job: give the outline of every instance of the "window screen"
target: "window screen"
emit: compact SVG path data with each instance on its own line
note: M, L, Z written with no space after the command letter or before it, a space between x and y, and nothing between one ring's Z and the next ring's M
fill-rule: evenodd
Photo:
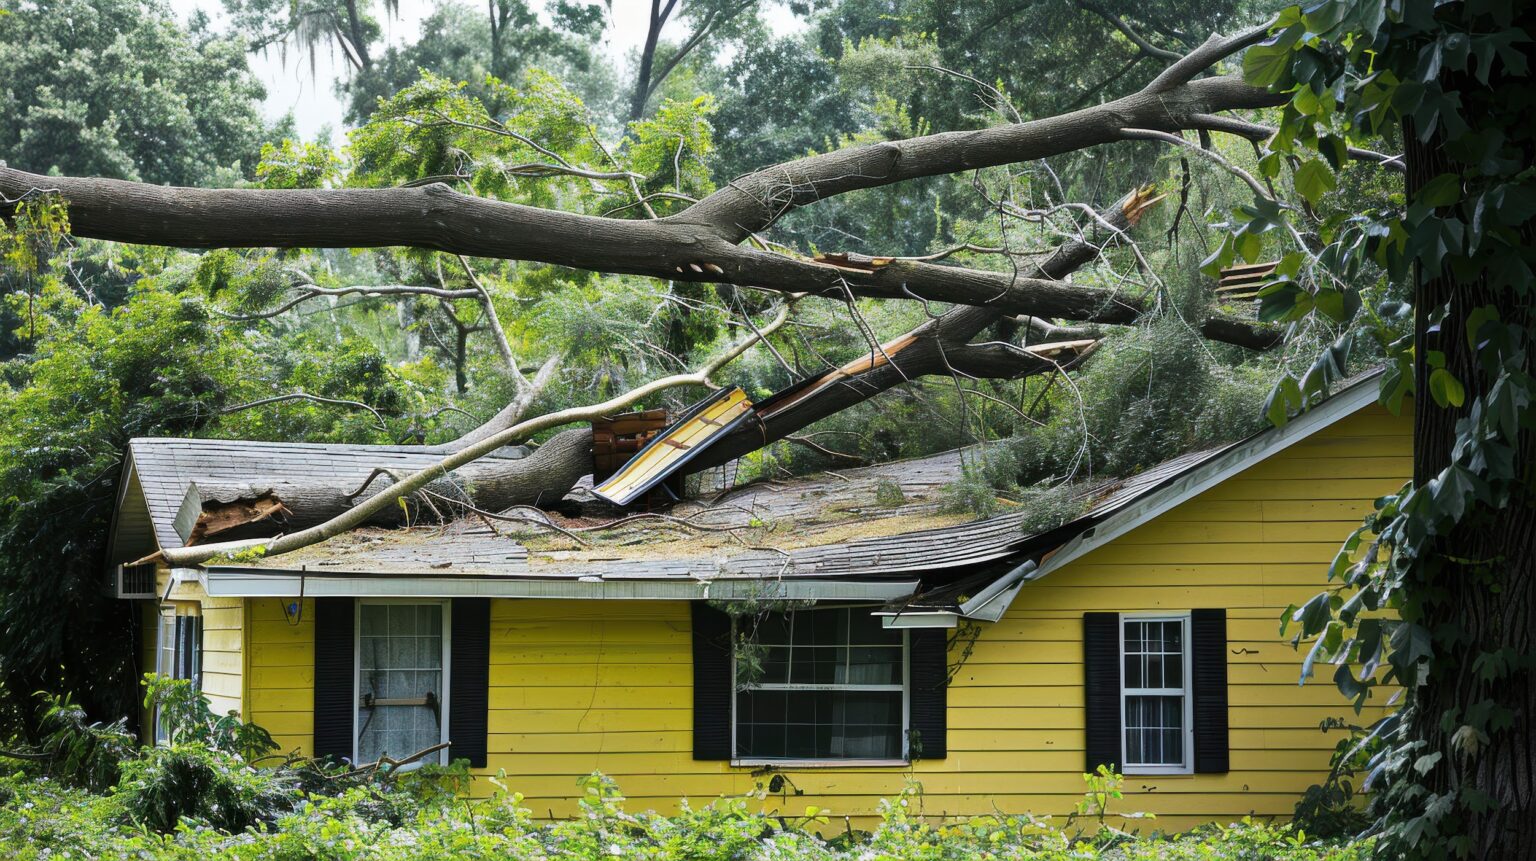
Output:
M1156 767L1184 769L1188 761L1187 678L1187 619L1126 618L1123 623L1124 762L1127 768Z
M372 763L383 757L403 758L444 741L444 604L359 603L358 660L357 762Z
M734 754L740 759L901 759L905 757L907 667L903 632L887 629L864 607L773 613L749 629L737 634Z

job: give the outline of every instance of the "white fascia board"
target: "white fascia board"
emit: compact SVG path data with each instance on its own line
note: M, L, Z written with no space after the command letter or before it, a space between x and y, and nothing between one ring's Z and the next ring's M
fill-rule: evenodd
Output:
M1170 484L1115 512L1062 545L1054 554L1002 594L966 615L990 621L1000 620L1024 584L1039 579L1225 481L1239 473L1377 401L1377 374L1372 374L1280 427L1272 429L1238 444L1173 480Z
M506 577L392 576L386 577L340 576L302 572L274 572L235 568L209 568L204 576L205 588L210 597L375 597L430 598L475 597L613 600L819 600L890 601L912 596L918 585L918 581L847 581L800 579L765 581L752 579L603 580L598 578L543 579Z
M958 626L959 614L946 611L906 611L901 613L887 612L877 612L873 614L881 619L883 629L953 629Z

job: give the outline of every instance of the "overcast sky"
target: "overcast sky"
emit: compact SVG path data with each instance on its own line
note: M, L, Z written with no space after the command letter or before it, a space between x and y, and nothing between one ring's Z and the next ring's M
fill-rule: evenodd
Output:
M291 51L285 64L277 49L251 56L252 69L269 90L264 112L273 119L292 111L302 138L313 139L325 125L331 126L335 142L341 142L341 119L344 109L331 84L349 69L339 53L321 53L312 79L308 60L301 62ZM651 0L611 0L612 12L602 45L617 66L622 67L624 59L644 42ZM386 42L392 45L414 42L422 22L438 4L433 0L399 0L399 16L382 21ZM211 17L217 29L222 27L223 18L220 0L169 0L171 7L184 20L199 8ZM802 24L780 5L767 6L765 16L776 33L797 29ZM663 35L678 38L685 25L672 20ZM542 8L543 0L532 0L534 7Z

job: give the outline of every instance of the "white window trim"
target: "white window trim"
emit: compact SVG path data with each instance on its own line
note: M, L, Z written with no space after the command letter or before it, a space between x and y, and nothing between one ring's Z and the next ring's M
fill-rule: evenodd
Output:
M442 606L442 676L439 696L440 712L440 743L449 743L451 674L451 622L452 602L449 598L440 600L367 598L359 598L354 601L353 672L352 733L352 763L359 765L360 730L361 694L361 615L363 605L391 604L416 606L423 605ZM424 763L434 761L431 756L400 767L401 771L417 769ZM435 764L446 765L451 748L445 748L436 754ZM415 751L402 752L407 755Z
M1121 773L1127 775L1180 775L1193 773L1193 697L1191 673L1193 644L1191 638L1190 612L1180 613L1120 613L1118 622L1120 693L1119 699L1120 717L1120 747ZM1154 764L1133 765L1128 762L1126 738L1127 734L1127 697L1137 695L1160 696L1171 695L1175 688L1128 688L1125 684L1125 626L1130 622L1178 622L1182 624L1183 662L1182 710L1184 740L1182 765Z
M904 767L910 765L910 701L911 687L910 638L908 630L901 630L902 685L888 685L788 684L782 683L752 685L751 690L806 691L829 690L854 690L882 692L900 691L902 695L902 725L901 734L902 756L898 758L792 758L736 757L737 743L737 695L742 688L737 685L735 644L736 622L733 617L731 627L730 741L732 756L730 764L736 767L759 767L764 766L808 768L867 767ZM809 608L806 612L840 609L860 609L835 606Z

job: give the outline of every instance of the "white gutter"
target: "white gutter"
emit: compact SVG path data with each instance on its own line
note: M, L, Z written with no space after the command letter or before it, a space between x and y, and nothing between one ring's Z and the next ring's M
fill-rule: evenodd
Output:
M687 578L606 580L596 577L564 578L536 578L495 576L404 575L400 576L339 576L335 574L225 567L208 568L203 579L209 597L374 597L429 598L474 597L612 600L810 600L890 601L912 596L919 581L846 581L805 578L767 580L752 578L721 578L706 580Z
M1235 475L1377 401L1376 372L1365 377L1279 428L1275 428L1235 445L1173 480L1169 484L1118 510L1061 545L1054 554L1030 571L1021 571L1028 562L1005 575L997 582L1006 588L980 601L987 590L961 606L961 615L988 621L1000 620L1025 584L1041 578L1227 480Z

